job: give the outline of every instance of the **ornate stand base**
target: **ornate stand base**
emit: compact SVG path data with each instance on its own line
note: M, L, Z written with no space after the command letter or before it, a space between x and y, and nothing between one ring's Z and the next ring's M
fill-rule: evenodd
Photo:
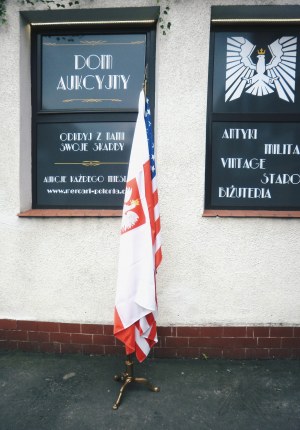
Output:
M159 387L153 385L145 378L137 378L133 376L133 362L131 358L131 356L127 356L125 363L126 367L126 368L125 372L120 375L115 375L114 378L115 381L119 381L123 382L123 384L120 390L119 395L113 407L114 410L118 409L119 406L122 398L122 396L127 385L134 382L142 384L149 388L150 390L154 392L158 392L160 391Z

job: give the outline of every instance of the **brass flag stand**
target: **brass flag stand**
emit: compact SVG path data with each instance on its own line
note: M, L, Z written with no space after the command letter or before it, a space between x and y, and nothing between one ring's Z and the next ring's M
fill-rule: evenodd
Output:
M134 382L145 385L147 387L152 391L155 392L159 392L160 388L150 383L147 378L134 377L133 372L133 362L132 355L134 354L131 354L126 356L126 360L125 362L126 368L125 372L119 375L115 375L114 378L115 381L119 381L123 382L123 384L121 388L117 399L113 407L114 410L117 410L119 406L125 389L127 385Z

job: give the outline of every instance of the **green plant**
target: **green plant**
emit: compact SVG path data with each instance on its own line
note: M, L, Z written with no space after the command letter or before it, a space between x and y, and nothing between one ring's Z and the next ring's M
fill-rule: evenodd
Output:
M81 0L15 0L22 5L29 5L34 6L38 4L45 4L50 10L52 7L61 8L66 8L66 6L70 7L79 5ZM161 9L159 20L159 26L163 34L166 35L168 30L170 30L171 26L171 22L168 20L169 16L170 6L170 0L157 0L157 4L164 4ZM6 15L6 4L7 0L0 0L0 25L7 22Z
M68 0L15 0L22 5L29 5L34 6L39 3L41 3L47 5L50 10L52 8L50 7L64 8L67 6L71 7L74 6L79 5L80 1L81 0L72 0L74 1ZM7 0L0 0L0 25L5 23L7 22L6 15L6 6Z
M38 3L42 3L47 5L49 9L51 6L55 6L58 8L65 8L66 6L67 5L71 7L75 5L79 5L79 0L70 1L68 0L17 0L22 4L29 4L33 6Z
M167 19L170 17L168 17L170 9L170 0L166 0L164 6L162 6L162 8L159 19L159 25L162 31L163 35L166 35L168 30L170 30L171 26L171 22ZM157 0L157 4L161 4L161 0Z
M0 24L4 24L6 21L6 0L0 0Z

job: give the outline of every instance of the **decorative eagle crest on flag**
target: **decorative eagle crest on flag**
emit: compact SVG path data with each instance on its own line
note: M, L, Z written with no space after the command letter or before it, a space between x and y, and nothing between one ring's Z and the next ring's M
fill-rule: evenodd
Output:
M135 178L130 181L127 184L125 192L123 211L122 224L121 229L121 233L124 233L132 229L141 225L145 223L145 217L141 202L137 184L136 180Z
M257 52L257 61L256 65L251 58L256 46L243 37L227 37L226 72L225 97L225 102L237 99L242 95L243 91L256 96L264 96L274 92L276 90L279 97L288 102L294 102L295 96L296 59L297 53L297 37L291 36L285 36L276 40L267 46L272 56L270 61L267 65L265 59L266 50L260 48Z

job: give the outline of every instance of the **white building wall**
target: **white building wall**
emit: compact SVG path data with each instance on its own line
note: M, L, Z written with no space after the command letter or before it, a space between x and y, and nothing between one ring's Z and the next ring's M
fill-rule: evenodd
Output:
M165 37L158 30L157 45L156 109L156 141L164 258L158 274L159 325L262 325L273 324L300 325L300 239L299 219L219 218L203 218L205 162L206 116L210 11L212 5L236 5L235 1L170 0L172 29ZM29 49L24 28L20 26L17 2L8 1L8 25L0 27L0 90L1 98L0 121L0 224L1 258L0 318L49 321L111 324L113 320L119 241L120 218L18 218L17 213L30 207L30 188L28 184L30 160L30 111L27 106L30 93L29 80ZM124 7L124 1L93 0L81 0L82 7ZM300 4L300 1L239 1L238 5L287 4ZM156 6L156 0L127 0L126 6Z

